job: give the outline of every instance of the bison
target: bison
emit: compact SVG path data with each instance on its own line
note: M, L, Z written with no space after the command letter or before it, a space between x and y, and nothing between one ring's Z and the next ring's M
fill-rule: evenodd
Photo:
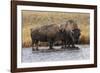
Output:
M68 21L67 23L69 24L65 24L64 27L60 26L60 27L55 24L49 25L45 25L40 28L36 29L35 30L31 29L31 33L32 45L32 50L38 50L38 45L39 41L44 42L48 42L49 46L49 49L53 49L53 45L55 42L56 41L60 41L58 40L62 41L62 48L70 47L72 47L70 46L75 47L75 43L77 43L79 39L80 35L80 29L77 27L76 29L77 24L73 24L73 21ZM70 23L71 26L69 26ZM37 49L34 48L35 46L36 48Z
M38 43L39 41L44 42L48 42L49 44L49 48L52 49L53 49L53 44L55 40L56 36L57 33L59 28L58 27L57 25L53 24L51 25L45 25L40 28L39 28L35 30L31 29L31 33L32 45L32 50L34 50L34 46L36 46L36 50L38 50Z
M77 44L79 40L81 33L79 32L81 32L79 28L78 29L78 25L72 20L71 20L67 21L67 23L63 26L65 27L61 29L64 40L63 39L63 44L65 48L67 47L70 48L68 47L75 48L75 44Z
M75 48L75 43L76 45L79 41L80 33L80 29L74 29L71 31L67 31L65 30L61 31L63 37L62 44L62 48Z

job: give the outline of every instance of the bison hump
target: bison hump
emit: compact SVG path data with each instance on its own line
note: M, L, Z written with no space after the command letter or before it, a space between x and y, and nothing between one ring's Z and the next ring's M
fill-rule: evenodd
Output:
M49 37L54 37L56 34L59 28L56 24L51 24L53 25L45 25L41 27L36 29L33 31L32 32L32 33L37 34L47 35Z

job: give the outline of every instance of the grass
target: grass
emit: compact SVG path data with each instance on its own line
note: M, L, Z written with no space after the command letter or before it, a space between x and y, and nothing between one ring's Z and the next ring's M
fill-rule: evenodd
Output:
M67 20L71 19L77 22L78 25L81 30L80 43L81 44L89 44L89 41L90 37L89 39L90 35L89 37L90 32L89 29L90 31L89 25L90 27L89 18L90 20L90 15L87 13L71 13L57 12L46 12L32 11L22 11L22 27L23 25L22 30L22 46L25 47L30 47L32 42L31 39L30 34L30 30L31 28L35 29L44 25L54 24L58 25L65 24Z

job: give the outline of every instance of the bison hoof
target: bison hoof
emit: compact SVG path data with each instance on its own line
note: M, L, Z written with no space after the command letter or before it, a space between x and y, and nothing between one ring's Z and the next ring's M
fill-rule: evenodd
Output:
M81 49L78 47L71 47L74 49Z
M54 48L50 48L47 50L54 50Z
M72 48L69 46L67 46L67 48Z
M39 49L36 49L37 52Z
M60 48L65 49L65 47L63 46Z
M79 47L75 47L75 49L81 49Z
M32 48L32 51L36 50Z
M77 48L74 46L72 46L72 48Z

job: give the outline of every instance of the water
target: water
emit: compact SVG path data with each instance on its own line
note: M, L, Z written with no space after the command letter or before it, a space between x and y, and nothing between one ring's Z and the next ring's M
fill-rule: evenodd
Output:
M68 49L56 51L47 51L46 49L49 47L39 47L39 49L45 49L44 51L40 50L42 51L33 51L32 53L32 48L23 48L22 51L22 62L28 63L33 62L42 62L46 61L44 62L48 61L46 62L51 61L59 61L74 60L86 60L90 58L90 50L89 45L79 45L77 46L81 49ZM56 49L60 49L60 45L59 47L55 47Z

